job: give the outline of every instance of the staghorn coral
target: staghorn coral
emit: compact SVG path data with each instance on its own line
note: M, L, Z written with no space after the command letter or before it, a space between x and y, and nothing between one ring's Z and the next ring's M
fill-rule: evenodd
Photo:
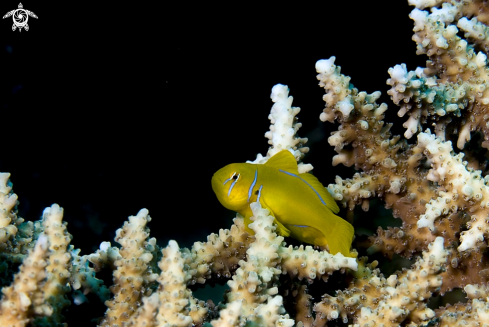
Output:
M412 266L385 277L375 260L348 258L306 245L286 246L289 240L276 235L272 217L257 203L250 204L253 211L251 228L256 234L248 235L242 218L238 214L229 230L223 229L188 248L180 248L174 240L161 249L150 235L148 210L142 209L117 231L115 239L119 247L103 241L97 252L81 255L62 220L63 211L57 204L47 208L38 222L25 221L17 215L17 199L7 173L0 174L0 254L2 271L10 271L3 283L0 314L1 326L62 325L71 305L94 305L105 309L105 315L92 317L99 326L325 326L329 321L354 326L472 326L489 325L489 264L486 253L489 228L488 177L482 154L489 148L489 97L487 93L488 7L485 1L412 0L415 40L420 55L428 55L427 66L410 71L404 63L388 69L390 89L387 93L398 108L398 116L406 116L404 137L391 135L392 123L383 122L389 106L377 103L381 92L366 93L355 88L335 64L335 57L318 61L316 67L319 84L325 91L326 106L320 116L320 120L339 124L328 140L337 153L332 165L354 166L358 171L348 178L338 176L327 189L350 214L358 204L363 210L352 223L371 219L371 200L377 198L392 210L392 216L402 219L402 226L381 228L367 241L358 237L353 246L358 253L374 256L380 251L389 263L398 255L415 260ZM309 148L303 146L308 140L297 135L300 125L296 117L300 109L293 106L287 85L273 86L270 131L265 134L270 146L266 156L258 155L255 164L262 164L280 150L287 149L293 152L302 172L312 171L312 166L301 162ZM229 287L219 305L197 298L193 291L202 285L224 284ZM436 307L435 297L454 289L464 289L468 302ZM103 273L111 273L112 279L103 278Z
M36 241L36 245L28 254L15 277L14 282L8 287L2 289L3 296L0 305L0 314L2 325L7 326L26 326L37 309L33 305L34 296L38 297L40 290L40 285L46 277L46 273L45 268L47 265L46 259L48 246L48 238L42 233ZM39 311L43 312L44 303L40 302L41 307ZM52 312L46 312L49 316Z
M349 289L339 292L337 297L325 296L322 301L315 306L316 317L315 326L324 326L326 320L342 317L344 322L348 322L348 316L352 317L356 326L396 326L405 321L416 324L427 322L435 316L434 312L426 306L427 301L431 296L442 284L440 273L445 265L448 252L443 248L443 238L439 237L428 246L428 251L423 253L423 258L419 258L411 269L403 271L397 275L392 275L386 279L377 270L373 271L371 278L359 279L350 285Z
M297 161L300 161L310 149L302 146L307 142L307 138L302 138L297 135L297 132L302 125L296 121L296 115L300 112L300 108L292 106L293 97L289 96L288 86L278 84L273 87L270 96L274 104L268 117L271 123L269 132L265 133L265 137L269 139L270 147L265 157L259 153L254 161L246 161L249 163L264 164L272 156L284 149L287 149L292 152ZM313 169L312 165L298 162L298 171L301 173L308 172Z
M157 275L152 272L151 267L147 264L154 258L150 251L154 249L155 239L146 240L149 234L146 223L151 220L147 210L143 209L135 216L131 216L121 229L117 230L115 240L122 246L119 252L120 256L114 262L115 269L113 274L114 278L114 285L110 288L115 297L105 303L109 309L107 311L103 321L99 324L102 326L121 325L125 321L137 310L138 304L147 290L148 285L156 279Z
M48 325L63 325L63 307L70 304L65 297L71 291L67 281L73 290L73 302L81 306L86 300L82 294L95 293L104 301L108 296L106 286L94 275L104 269L113 270L114 283L110 288L114 296L104 302L108 309L99 326L179 326L200 325L209 320L213 325L223 324L227 326L231 318L237 327L247 321L254 321L258 324L292 326L295 321L283 314L282 297L277 292L278 277L281 273L313 282L314 278L326 280L333 271L347 268L356 269L355 259L313 250L310 246L294 248L284 246L283 239L274 233L273 217L257 203L252 203L254 223L250 226L256 234L250 237L245 230L242 217L237 217L231 230L220 230L219 235L211 234L206 243L196 242L192 249L180 249L174 240L161 251L155 244L154 239L149 239L149 230L145 225L151 220L146 209L131 217L117 233L115 240L121 244L122 248L111 247L109 242L103 242L96 253L79 257L79 251L67 246L71 239L62 220L63 210L56 204L44 211L41 227L42 231L38 236L34 247L28 251L12 285L3 289L4 295L0 304L0 318L4 326L24 326L30 323ZM228 278L231 290L228 294L228 307L217 316L210 311L213 307L194 297L187 286L212 280L218 280ZM158 267L153 267L153 258L159 258ZM94 267L88 266L92 261ZM152 271L159 271L159 275Z

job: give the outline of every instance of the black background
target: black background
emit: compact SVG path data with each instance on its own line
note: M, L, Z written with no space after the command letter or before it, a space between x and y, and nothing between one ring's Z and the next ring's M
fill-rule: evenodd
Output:
M24 8L33 11L39 18L29 18L30 31L12 32L12 18L0 20L0 119L1 129L0 172L10 172L15 192L19 197L19 215L28 220L39 219L44 208L56 202L64 208L69 231L73 236L72 244L85 254L95 250L102 241L113 240L116 231L130 215L135 215L142 208L147 208L153 220L150 224L151 233L163 247L171 238L188 247L195 241L204 241L208 234L230 226L233 214L220 206L209 184L213 173L226 164L254 159L257 153L265 154L268 148L264 134L269 128L268 116L272 103L269 97L272 86L279 83L288 85L295 105L303 109L298 116L303 125L298 135L310 138L311 151L304 161L314 165L314 173L327 186L338 173L344 178L354 175L351 170L330 166L334 150L327 144L327 136L338 127L318 120L324 104L322 100L323 90L317 86L315 64L317 60L336 56L336 63L358 89L369 92L382 91L381 101L389 103L386 122L395 120L398 109L387 96L387 70L396 64L407 63L409 71L425 65L426 56L415 56L416 44L411 40L413 23L408 16L411 10L406 1L327 1L289 5L277 2L262 5L234 3L224 6L207 2L165 5L148 2L104 4L85 2L24 1ZM18 6L18 1L1 1L0 9L2 15ZM399 123L395 132L404 133Z

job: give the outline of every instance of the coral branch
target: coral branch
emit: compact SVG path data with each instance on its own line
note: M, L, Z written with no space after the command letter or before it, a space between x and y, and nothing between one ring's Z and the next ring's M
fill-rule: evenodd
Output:
M0 324L3 326L26 326L33 314L34 309L32 295L40 292L40 287L46 276L47 257L49 244L47 236L41 234L37 240L34 249L30 251L20 268L20 272L16 274L12 285L2 289L3 296L0 305ZM44 312L50 315L50 312Z
M349 316L353 320L355 325L366 327L371 326L397 326L404 321L413 322L417 324L428 321L435 315L433 311L425 306L434 291L438 289L442 283L442 279L439 275L446 263L447 253L443 247L443 238L439 237L429 247L428 251L423 253L423 258L418 260L410 270L404 270L398 275L392 275L386 279L376 269L371 279L358 280L346 290L338 293L337 297L326 295L321 302L314 307L316 314L315 326L324 326L326 320L332 320L341 317L346 324Z

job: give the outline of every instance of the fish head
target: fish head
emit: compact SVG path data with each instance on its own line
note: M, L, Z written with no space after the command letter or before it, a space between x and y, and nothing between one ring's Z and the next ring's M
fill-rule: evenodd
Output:
M226 166L217 171L212 178L212 188L221 204L228 209L238 212L246 209L249 204L249 190L255 177L255 172L257 168L257 165L242 163L235 163Z

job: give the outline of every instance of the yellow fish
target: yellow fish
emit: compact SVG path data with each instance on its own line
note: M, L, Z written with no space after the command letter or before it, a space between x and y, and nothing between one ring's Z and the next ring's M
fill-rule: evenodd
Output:
M352 257L350 250L354 232L353 226L343 219L335 215L339 210L337 204L329 193L316 177L307 173L299 174L297 163L293 155L287 150L283 150L272 157L264 164L236 163L228 165L216 172L212 178L212 187L220 203L226 208L240 213L245 219L246 227L251 221L252 212L249 205L253 202L258 202L274 216L278 234L292 237L303 242L323 247L328 246L330 253L335 254L339 252L345 256ZM253 233L249 228L249 232Z

